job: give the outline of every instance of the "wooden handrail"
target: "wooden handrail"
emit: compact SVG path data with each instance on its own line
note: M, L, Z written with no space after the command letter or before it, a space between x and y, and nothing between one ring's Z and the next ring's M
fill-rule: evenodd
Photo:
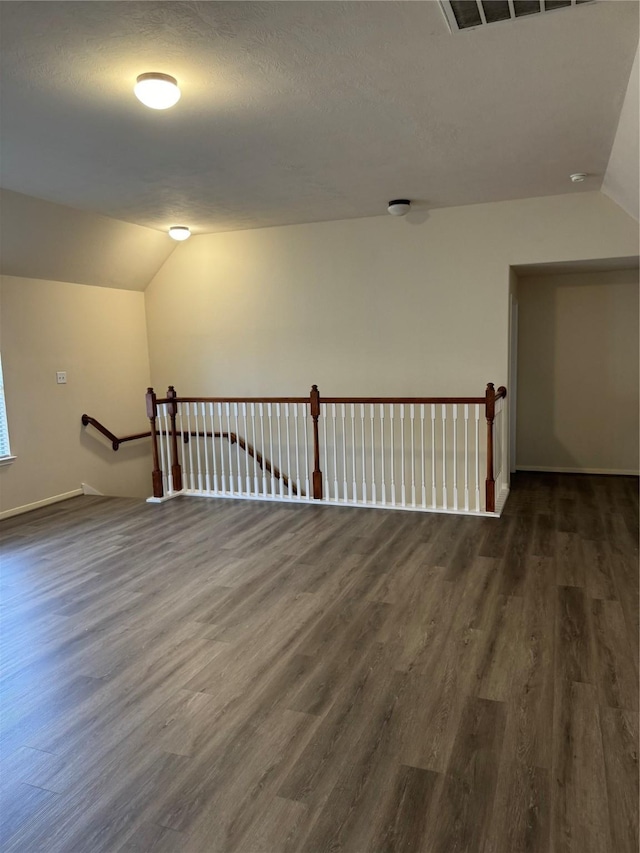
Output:
M276 479L282 479L288 489L290 477L283 473L257 450L243 437L233 432L204 432L173 430L156 430L156 435L171 436L177 440L178 435L186 443L190 437L210 437L226 439L232 444L236 443L250 456L255 458L261 470L267 470ZM96 419L84 413L81 419L84 426L91 425L111 441L113 450L117 451L121 443L151 437L151 431L118 437ZM295 483L291 480L291 489L294 494L298 494ZM304 491L299 492L304 497Z
M326 397L322 396L322 403L341 404L383 404L396 405L405 404L409 405L430 404L481 404L485 402L485 397L369 397Z
M91 425L111 441L113 450L118 451L120 444L131 441L151 437L151 431L118 437L96 419L86 414L82 414L81 420L84 426Z
M505 386L500 386L497 390L495 396L495 400L501 399L502 398L506 398L507 394L507 390Z
M178 397L157 398L156 402L159 404L175 402L180 403L260 403L268 404L287 403L293 404L298 403L309 404L309 397L208 397L196 396L188 397L176 396Z
M362 404L485 404L485 397L347 397L323 397L321 402L326 403L345 404L349 403ZM246 403L254 403L275 404L279 403L302 404L309 404L311 398L307 397L271 397L267 398L233 397L181 397L157 399L157 403L229 403L233 404Z

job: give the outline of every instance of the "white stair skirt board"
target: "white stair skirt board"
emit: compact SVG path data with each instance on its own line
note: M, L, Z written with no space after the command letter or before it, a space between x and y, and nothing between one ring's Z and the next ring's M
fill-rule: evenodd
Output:
M567 467L533 466L516 465L516 471L529 471L536 472L559 473L581 474L600 475L640 476L640 471L636 470L616 469L605 469L589 468Z
M503 510L510 491L510 487L505 486L500 492L496 498L496 510L494 514L490 514L499 517L502 513Z
M32 503L6 510L0 513L0 520L8 518L59 502L83 495L82 487L62 494L52 496Z
M263 501L275 503L287 503L326 506L336 506L357 509L363 508L368 509L442 514L461 515L479 517L500 517L510 489L506 488L501 491L496 501L496 511L494 512L433 507L424 508L419 506L364 503L356 503L326 498L318 500L309 497L301 498L292 498L267 495L232 494L209 493L186 489L161 498L147 498L148 503L161 503L174 497L180 496L209 499Z
M82 482L82 491L84 495L88 495L101 496L105 494L90 485Z

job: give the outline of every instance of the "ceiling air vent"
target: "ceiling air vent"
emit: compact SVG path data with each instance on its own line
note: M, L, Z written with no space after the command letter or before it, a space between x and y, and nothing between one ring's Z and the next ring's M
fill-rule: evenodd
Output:
M556 10L565 7L571 7L596 2L596 0L441 0L441 5L452 32L470 29Z

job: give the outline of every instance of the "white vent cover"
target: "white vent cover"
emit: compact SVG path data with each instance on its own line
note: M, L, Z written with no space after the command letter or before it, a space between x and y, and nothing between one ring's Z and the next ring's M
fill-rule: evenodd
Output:
M463 30L470 29L556 10L561 8L570 7L596 2L596 0L441 0L441 6L453 33Z

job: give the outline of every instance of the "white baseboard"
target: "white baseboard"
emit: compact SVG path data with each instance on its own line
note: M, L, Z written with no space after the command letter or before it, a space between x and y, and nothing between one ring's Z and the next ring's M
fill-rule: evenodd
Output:
M528 471L537 472L560 473L582 474L605 475L636 476L640 476L640 471L636 470L616 469L601 469L589 468L567 467L535 466L516 465L516 471Z
M103 496L105 494L90 485L85 483L81 483L83 495Z
M36 509L83 495L83 490L80 488L61 494L52 496L35 502L10 509L0 512L0 520L8 518L35 510Z

